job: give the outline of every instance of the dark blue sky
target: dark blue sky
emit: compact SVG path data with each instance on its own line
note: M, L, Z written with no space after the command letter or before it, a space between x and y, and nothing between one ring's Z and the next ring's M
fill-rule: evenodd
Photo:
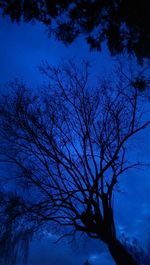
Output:
M4 19L0 17L0 37L1 43L0 56L1 60L0 64L0 68L2 79L0 82L6 82L11 79L15 76L22 77L26 80L33 85L37 85L41 80L41 76L39 75L38 68L42 60L47 60L48 62L56 65L60 63L61 59L65 59L74 57L78 59L86 58L88 57L92 64L96 65L97 69L104 73L112 68L114 61L110 60L109 52L106 51L102 54L95 52L90 53L88 48L84 41L81 38L68 47L57 41L48 38L48 36L45 31L45 27L40 24L33 25L29 24L12 24L8 18Z
M96 77L100 72L103 76L112 72L116 61L110 57L109 53L105 47L102 53L93 52L89 53L88 47L82 39L79 39L67 48L61 43L54 40L50 40L45 32L44 27L38 24L34 25L26 24L13 24L7 19L0 18L0 93L7 92L7 89L4 84L10 81L15 77L24 78L30 86L35 89L41 85L44 81L39 73L38 68L42 60L47 60L48 62L56 65L60 63L62 58L65 59L75 57L79 60L86 57L92 62ZM147 219L150 218L150 169L147 168L142 170L133 170L122 178L120 188L122 193L118 193L115 200L116 206L116 214L118 226L118 234L125 232L128 236L135 237L144 245L150 231L150 221ZM80 243L78 248L72 247L67 243L63 242L57 245L52 243L54 235L49 235L48 239L33 242L31 248L30 265L60 265L69 265L82 264L87 258L94 265L101 264L112 265L114 264L108 255L105 246L99 242L88 240L87 239ZM133 149L130 155L133 160L136 158L140 161L150 162L150 143L149 139L150 131L150 127L146 131L139 134L133 142L131 139L130 146Z

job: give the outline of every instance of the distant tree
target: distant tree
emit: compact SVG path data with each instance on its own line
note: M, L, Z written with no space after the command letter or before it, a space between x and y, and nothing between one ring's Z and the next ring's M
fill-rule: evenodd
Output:
M31 0L15 0L11 1L5 0L0 0L0 7L2 10L3 15L9 15L12 21L18 22L22 20L26 22L33 22L37 21L43 23L48 28L49 35L53 34L57 39L62 41L66 44L70 44L80 35L85 36L87 42L90 46L91 49L101 50L101 45L103 41L106 41L109 48L112 54L122 53L125 49L128 53L135 54L140 62L145 58L150 59L150 32L149 1L145 0L120 0L122 1L114 0L70 0L54 0L56 1L39 0L35 1Z
M135 86L129 89L128 84L122 79L112 87L108 82L102 82L95 85L94 77L89 80L89 65L85 62L81 71L72 61L57 68L54 68L47 64L40 69L49 78L50 82L47 89L43 89L38 96L16 81L11 86L13 90L11 95L1 99L0 110L0 137L1 141L0 156L2 162L16 165L11 168L13 175L9 177L9 182L16 181L15 187L16 193L12 195L4 187L1 193L0 218L2 224L1 229L0 239L8 257L8 246L11 238L24 238L24 235L35 233L40 229L50 229L62 238L68 236L74 236L78 233L85 233L90 237L102 241L107 244L109 251L117 265L137 264L133 257L117 237L114 216L113 198L118 186L121 175L129 169L139 166L139 163L131 163L127 161L126 154L129 147L127 141L150 124L150 120L143 119L140 104L140 93ZM8 181L7 188L11 187Z
M32 229L31 229L22 217L21 211L22 207L22 203L19 196L17 194L13 193L7 193L1 192L0 197L0 220L1 224L0 233L0 264L3 265L13 265L11 264L17 265L15 264L22 265L27 265L29 246L33 232L33 226ZM26 228L23 228L25 224ZM22 219L21 222L20 221L19 223L20 219Z
M90 264L88 260L86 260L84 264L85 265L90 265Z

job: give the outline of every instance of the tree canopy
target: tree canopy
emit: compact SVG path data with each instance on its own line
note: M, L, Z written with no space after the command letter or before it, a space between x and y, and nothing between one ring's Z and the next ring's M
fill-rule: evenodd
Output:
M48 63L41 67L41 72L49 78L48 88L43 88L41 94L37 95L28 89L25 84L16 81L10 85L13 89L12 94L3 98L0 105L0 137L1 141L0 158L3 163L15 164L14 173L8 181L16 181L14 194L7 192L5 185L1 193L0 218L2 225L0 240L7 249L10 237L14 246L18 236L22 241L21 234L26 235L27 243L30 234L34 233L42 227L50 229L56 229L55 233L63 236L74 236L78 233L84 233L91 237L102 241L107 244L109 250L117 265L137 264L123 245L118 239L115 224L113 199L118 186L121 175L129 169L139 166L138 162L130 163L126 156L128 148L128 140L149 125L150 121L142 118L144 114L139 106L140 91L131 84L130 90L128 80L121 79L112 86L109 82L101 82L96 85L94 79L89 79L89 66L87 62L83 62L82 69L77 67L72 61L57 68L51 67Z
M119 54L126 50L130 54L135 54L139 61L142 62L144 58L150 59L150 28L149 5L149 1L145 0L76 0L54 0L49 1L45 0L14 0L10 1L4 0L0 0L0 7L2 10L3 15L9 15L12 21L18 22L22 20L26 22L33 22L37 21L46 25L49 35L53 34L57 39L62 41L66 44L70 44L80 35L84 36L91 49L101 50L101 46L102 42L106 42L112 54Z

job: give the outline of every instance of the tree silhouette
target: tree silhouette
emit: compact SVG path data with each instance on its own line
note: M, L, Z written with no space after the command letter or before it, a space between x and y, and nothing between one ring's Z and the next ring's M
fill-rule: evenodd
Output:
M86 260L84 264L85 265L90 265L90 264L88 260Z
M124 0L120 1L116 0L96 0L92 1L88 0L69 0L62 1L60 0L51 1L43 0L34 1L12 0L14 1L1 0L0 5L3 15L9 15L13 21L19 22L22 18L26 22L32 22L37 21L43 23L48 28L49 35L53 34L57 39L62 41L66 44L70 44L80 35L85 36L87 42L90 46L90 48L100 50L102 42L106 41L109 48L112 54L122 53L125 49L129 53L134 53L141 62L145 58L150 58L150 37L149 2L146 0Z
M42 228L54 229L57 234L61 235L59 239L68 236L74 236L78 233L84 233L91 237L102 241L107 244L109 251L117 265L136 264L132 256L117 238L114 216L113 198L117 188L121 174L134 167L140 163L131 163L126 159L127 144L129 139L150 124L150 120L146 121L142 118L141 108L139 108L140 93L135 87L129 88L123 79L113 87L107 82L102 82L95 85L95 80L89 77L89 64L84 61L82 71L72 61L57 68L53 68L48 63L40 69L49 78L50 82L47 89L45 88L38 96L26 88L25 84L15 81L11 86L13 90L11 95L1 99L0 114L1 161L15 165L12 169L16 178L15 194L9 196L5 190L2 191L1 216L1 222L4 228L1 232L1 241L7 250L8 240L3 240L4 236L8 237L12 233L19 236L36 232ZM7 228L11 226L8 234Z

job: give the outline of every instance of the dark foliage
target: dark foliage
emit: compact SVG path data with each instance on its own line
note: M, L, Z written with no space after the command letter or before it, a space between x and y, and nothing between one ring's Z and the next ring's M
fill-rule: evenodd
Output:
M106 41L109 48L112 54L116 54L121 53L125 50L129 53L135 54L140 62L145 58L150 58L150 27L149 4L149 0L80 0L53 0L49 1L45 0L14 0L10 1L6 0L0 0L0 6L4 15L9 15L13 21L19 22L22 18L25 22L31 22L38 21L44 23L47 27L49 34L54 34L56 38L62 41L66 44L70 44L75 40L78 35L84 35L91 49L95 49L100 50L102 42Z
M26 211L24 207L24 204L21 198L15 193L5 193L1 192L0 197L0 219L1 223L0 232L0 264L3 265L13 265L11 264L18 265L27 265L28 253L29 247L29 243L31 240L33 233L33 225L31 228L31 222L29 222L29 216L26 216Z

